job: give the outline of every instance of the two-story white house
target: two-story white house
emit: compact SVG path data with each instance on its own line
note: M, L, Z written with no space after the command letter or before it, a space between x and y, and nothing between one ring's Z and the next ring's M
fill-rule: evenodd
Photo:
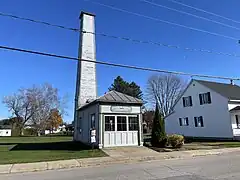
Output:
M198 80L191 80L191 81L185 90L177 101L173 108L173 112L165 118L165 122L166 132L169 134L181 134L187 137L217 138L220 139L237 139L240 135L240 87L236 85L208 81Z

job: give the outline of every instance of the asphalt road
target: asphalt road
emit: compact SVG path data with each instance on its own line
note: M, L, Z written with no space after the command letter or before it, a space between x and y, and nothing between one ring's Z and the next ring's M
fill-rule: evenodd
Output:
M177 159L157 161L139 163L135 164L123 164L90 168L81 168L65 170L50 171L40 172L21 174L16 174L0 175L0 180L125 180L129 179L133 180L135 179L142 180L146 179L157 180L211 180L215 179L222 180L236 180L240 179L240 153L233 153L218 156L214 156L198 157L190 159Z

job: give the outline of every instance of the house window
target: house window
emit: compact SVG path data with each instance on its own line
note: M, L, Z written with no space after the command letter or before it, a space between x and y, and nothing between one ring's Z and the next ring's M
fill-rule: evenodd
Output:
M197 117L194 117L195 125L195 127L204 127L203 121L203 117L201 116Z
M238 116L239 115L235 115L236 122L237 128L240 128L240 124Z
M205 104L211 104L211 99L210 92L207 93L199 94L200 105Z
M91 128L95 128L95 114L91 114Z
M188 117L184 117L186 118L179 118L179 122L180 126L189 126L189 124Z
M115 116L105 116L105 131L115 131Z
M117 116L117 131L127 131L127 127L126 116Z
M138 117L129 117L128 119L129 123L128 121L129 125L129 131L134 131L138 130Z
M183 99L183 107L187 107L192 106L192 97L190 96L186 97L181 98Z

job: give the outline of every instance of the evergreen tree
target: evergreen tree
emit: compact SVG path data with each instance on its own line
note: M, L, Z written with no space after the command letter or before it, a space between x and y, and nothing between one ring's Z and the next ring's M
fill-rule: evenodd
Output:
M143 94L142 93L140 86L139 86L134 82L132 82L130 83L124 80L123 79L121 76L117 76L117 78L115 78L113 83L109 89L109 91L114 90L128 95L131 96L135 97L139 99L142 99Z
M152 146L157 147L165 147L165 146L167 142L167 136L166 136L164 120L161 114L160 113L159 108L157 102L156 104L156 108L154 117L153 122L152 134L151 141Z

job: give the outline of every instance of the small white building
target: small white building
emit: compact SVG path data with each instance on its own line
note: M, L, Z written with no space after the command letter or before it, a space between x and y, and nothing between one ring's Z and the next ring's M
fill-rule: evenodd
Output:
M12 136L11 135L11 129L9 128L0 128L0 137Z
M80 27L81 31L79 45L79 56L80 60L78 62L77 69L76 88L74 122L74 140L89 144L93 143L96 146L100 148L104 147L123 146L137 146L142 145L142 131L141 124L142 120L141 111L142 101L136 98L114 91L109 92L102 96L97 98L96 61L95 25L95 15L85 12L81 12L80 19Z
M187 137L194 137L226 139L238 139L240 136L240 87L236 85L214 82L198 80L192 80L187 87L180 98L178 100L173 108L173 112L165 118L165 122L166 132L169 134L177 133L175 134L181 134Z
M104 147L123 146L136 146L143 145L142 138L142 128L141 121L142 117L141 112L142 101L136 98L115 91L111 91L93 101L86 104L78 109L78 118L75 122L74 140L84 142L82 143L91 144L91 134L90 130L95 128L96 132L96 141L94 144L100 148Z

